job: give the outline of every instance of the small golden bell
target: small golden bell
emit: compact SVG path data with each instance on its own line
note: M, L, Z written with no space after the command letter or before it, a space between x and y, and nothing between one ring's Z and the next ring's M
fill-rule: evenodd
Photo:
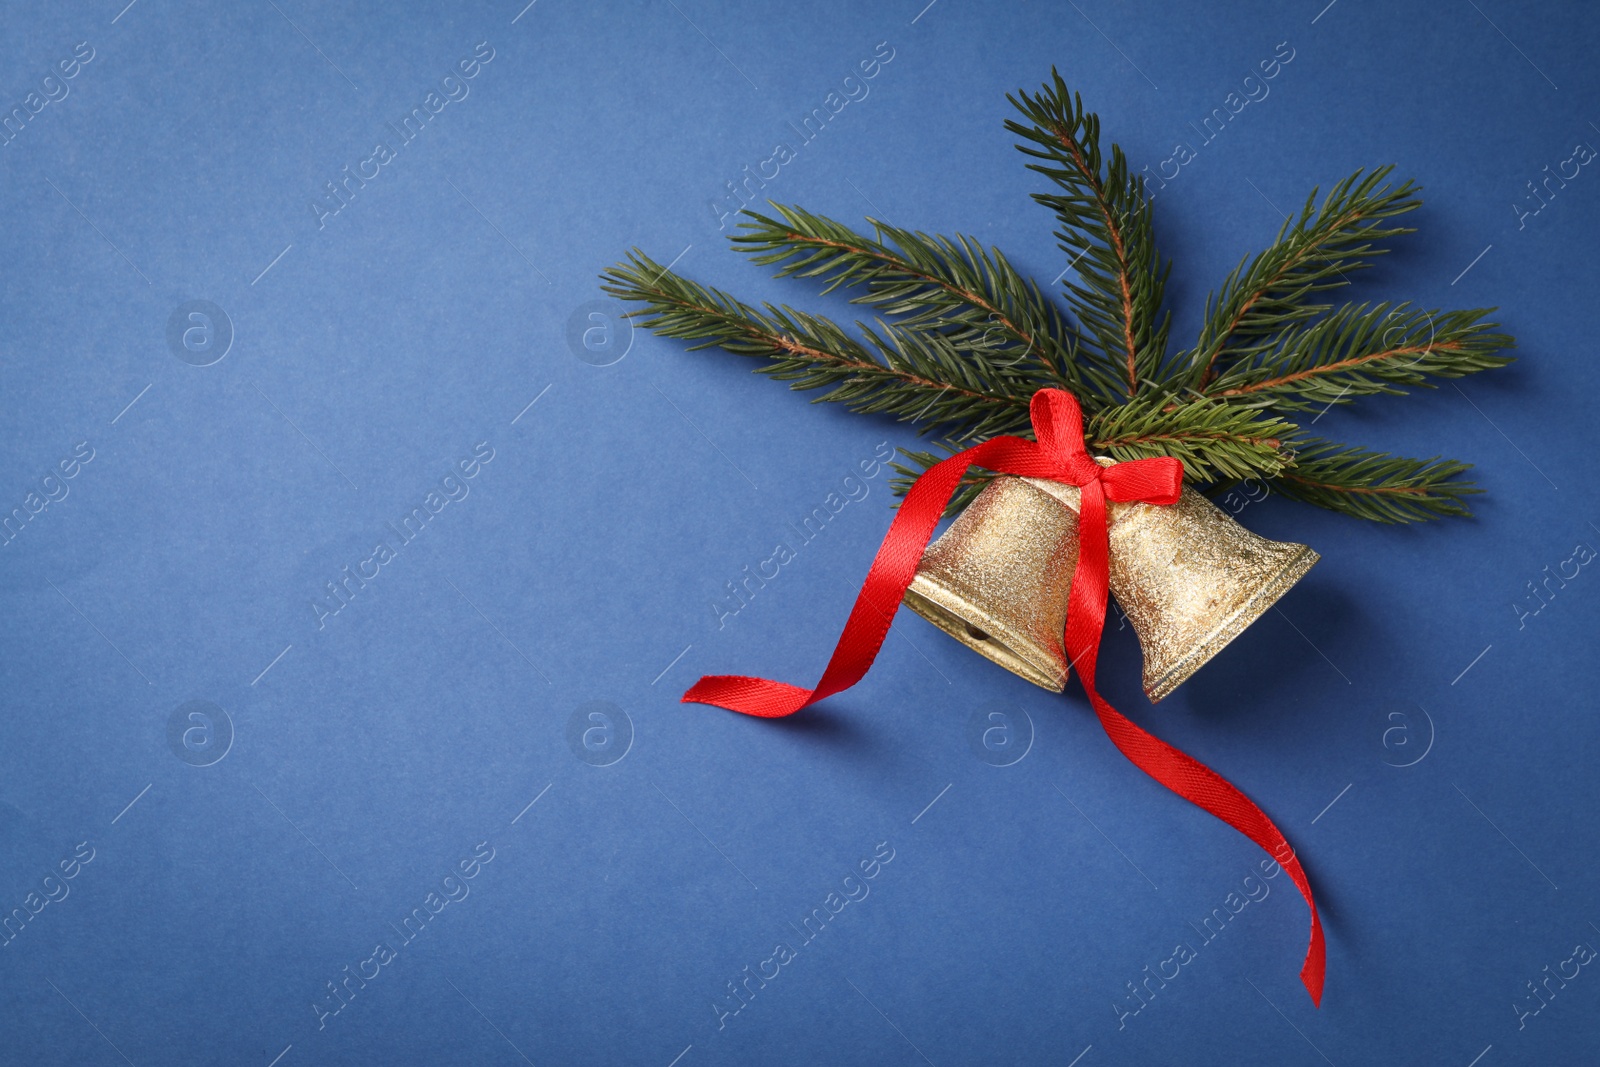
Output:
M1185 486L1176 505L1156 506L1140 503L1108 504L1111 591L1137 633L1144 654L1143 687L1153 704L1164 698L1275 603L1319 560L1319 554L1305 545L1272 541L1248 531L1197 491ZM1078 488L1043 480L1035 484L1074 510L1078 507Z
M996 477L925 552L903 603L969 647L1037 685L1060 693L1068 678L1068 660L1063 643L1068 594L1078 555L1077 515L1042 487L1049 483L1009 476Z

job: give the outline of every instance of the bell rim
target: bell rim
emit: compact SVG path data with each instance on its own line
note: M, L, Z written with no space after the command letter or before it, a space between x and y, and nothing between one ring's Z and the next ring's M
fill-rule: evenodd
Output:
M1051 692L1064 692L1070 669L1065 661L1053 663L1048 671L1018 650L1032 644L1006 624L992 618L989 614L951 588L920 574L915 577L903 598L903 603L917 614L969 648L1014 674ZM974 640L966 630L974 624L968 620L984 621L986 632L1000 638L999 642ZM958 609L967 613L966 618L958 613Z
M1165 698L1253 623L1294 586L1322 557L1307 545L1295 545L1296 550L1272 576L1161 675L1144 686L1148 699L1154 704Z

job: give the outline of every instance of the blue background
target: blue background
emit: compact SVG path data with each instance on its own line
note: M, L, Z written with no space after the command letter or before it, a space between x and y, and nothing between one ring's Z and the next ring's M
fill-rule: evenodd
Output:
M1513 606L1581 545L1596 546L1593 302L1600 177L1589 165L1533 215L1527 184L1600 137L1595 12L1576 4L1300 2L1290 4L709 2L349 4L96 2L11 9L0 42L0 104L16 106L82 41L94 56L0 151L5 258L0 265L0 508L9 514L82 441L94 456L0 553L0 913L11 914L82 841L94 856L0 951L5 1063L681 1063L1531 1063L1594 1047L1600 978L1585 968L1540 1010L1526 985L1600 938L1594 652L1600 582L1586 567L1533 616ZM1306 860L1329 932L1327 999L1316 1011L1297 982L1307 911L1281 875L1208 944L1195 931L1262 858L1252 844L1145 778L1109 745L1080 698L1035 690L903 612L873 673L852 691L785 723L675 703L699 673L743 670L808 683L819 671L891 512L886 474L720 628L712 602L881 443L914 444L909 428L805 403L724 354L617 331L607 364L567 339L602 270L631 246L742 296L838 309L727 252L716 203L883 41L894 57L762 193L836 216L979 235L1045 283L1065 266L1003 123L1006 94L1061 68L1139 167L1196 150L1155 201L1178 343L1192 336L1205 295L1319 185L1388 161L1427 187L1415 234L1362 279L1355 296L1499 309L1521 359L1507 371L1327 412L1317 431L1400 453L1464 457L1486 489L1473 520L1386 529L1271 497L1240 514L1258 533L1312 544L1324 560L1285 600L1158 709L1142 699L1132 633L1109 632L1101 672L1107 695L1138 721L1229 776L1273 815ZM482 441L495 458L321 628L311 603ZM335 215L310 206L483 41L494 59ZM330 992L483 841L495 856L346 1004ZM168 317L191 299L223 308L235 334L224 359L200 368L167 342ZM222 707L233 732L223 760L203 760L168 738L173 711L192 699ZM1284 42L1294 58L1210 144L1192 128ZM877 850L894 856L808 944L793 928ZM735 1015L712 1007L781 940L798 954ZM1198 956L1134 1015L1128 989L1181 941ZM989 712L1004 714L1019 761L997 768L968 744ZM587 763L568 740L569 719L598 700L615 705Z

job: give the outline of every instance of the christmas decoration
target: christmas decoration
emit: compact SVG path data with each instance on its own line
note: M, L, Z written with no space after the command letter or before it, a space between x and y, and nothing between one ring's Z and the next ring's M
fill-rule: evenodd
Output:
M1194 346L1170 353L1163 291L1170 266L1157 252L1150 199L1119 147L1101 152L1099 121L1055 73L1038 93L1008 98L1022 116L1005 124L1054 189L1033 198L1054 213L1069 268L1064 312L999 252L965 236L932 236L871 220L873 237L796 207L773 205L776 217L753 213L731 242L779 275L810 278L878 312L853 334L825 318L782 306L753 307L675 274L637 250L602 275L607 293L645 306L631 315L661 334L764 359L759 371L860 411L916 422L946 455L910 450L897 490L905 494L827 667L814 689L745 676L706 676L682 698L764 717L786 716L855 684L868 670L902 601L966 644L1037 684L1060 691L1072 667L1112 743L1148 775L1250 837L1286 869L1310 907L1311 937L1300 978L1317 1004L1324 984L1326 948L1309 881L1288 842L1267 816L1224 778L1130 722L1097 694L1094 674L1109 592L1115 592L1145 651L1145 688L1153 701L1166 695L1280 597L1318 558L1305 546L1272 542L1245 531L1199 493L1254 478L1284 495L1380 523L1468 514L1463 498L1476 492L1459 461L1397 457L1314 438L1293 422L1301 413L1501 366L1512 343L1480 310L1443 312L1392 303L1328 305L1318 299L1385 250L1377 243L1411 231L1394 220L1421 205L1412 183L1387 184L1390 167L1345 178L1318 206L1315 191L1269 249L1240 263L1210 300ZM936 544L927 547L938 521L970 506Z

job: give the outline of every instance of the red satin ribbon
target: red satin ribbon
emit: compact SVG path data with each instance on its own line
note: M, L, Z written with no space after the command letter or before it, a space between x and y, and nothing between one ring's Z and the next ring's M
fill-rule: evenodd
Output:
M1325 942L1309 881L1287 840L1265 813L1219 774L1140 728L1108 704L1095 690L1095 668L1108 597L1109 556L1106 500L1171 505L1179 499L1183 468L1176 458L1150 458L1100 467L1084 447L1080 407L1070 392L1043 388L1031 400L1031 418L1037 441L999 436L950 457L926 471L912 487L891 524L821 679L813 689L747 676L703 676L681 699L762 717L784 717L853 685L871 667L948 501L971 465L1013 475L1055 480L1080 488L1079 557L1069 594L1065 647L1108 737L1131 762L1164 786L1230 825L1270 853L1289 874L1310 908L1310 942L1300 976L1314 1003L1320 1006L1325 974Z

